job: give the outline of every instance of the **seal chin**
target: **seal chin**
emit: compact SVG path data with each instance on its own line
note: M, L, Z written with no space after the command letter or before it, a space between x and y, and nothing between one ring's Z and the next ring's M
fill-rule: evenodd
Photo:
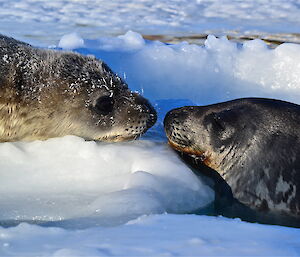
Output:
M198 143L194 135L195 133L192 128L191 124L186 122L188 112L181 112L182 108L169 111L165 117L164 122L164 126L165 130L168 140L169 145L178 152L182 154L186 155L193 159L197 163L201 163L211 168L215 168L216 166L214 161L211 155L211 151L206 147L201 147L202 144ZM191 107L184 107L184 110L190 111L193 110Z
M181 153L183 153L191 157L197 161L197 162L199 161L203 163L208 166L210 162L208 156L210 155L206 153L208 152L198 149L196 149L191 146L181 145L169 139L168 142L168 143L172 148Z
M154 125L157 119L157 116L155 110L150 113L150 114L142 116L139 116L143 118L135 120L134 123L128 123L125 125L120 126L117 128L107 133L98 135L91 139L92 140L98 141L115 142L120 142L134 140L140 137L150 128Z

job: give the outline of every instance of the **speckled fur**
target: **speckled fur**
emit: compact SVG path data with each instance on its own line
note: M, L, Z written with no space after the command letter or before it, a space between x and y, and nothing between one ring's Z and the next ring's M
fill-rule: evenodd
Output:
M94 140L116 141L135 138L152 126L156 120L156 112L147 100L137 94L130 91L124 81L112 72L106 64L96 58L83 56L76 53L34 48L28 44L0 35L0 141L7 141L45 139L52 137L62 136L71 134ZM112 96L115 103L112 113L108 115L101 115L95 112L95 102L102 96Z

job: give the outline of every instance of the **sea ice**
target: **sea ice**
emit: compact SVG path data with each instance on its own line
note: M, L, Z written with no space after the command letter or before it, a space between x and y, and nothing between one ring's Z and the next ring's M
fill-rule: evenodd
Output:
M299 42L299 36L292 33L299 33L300 12L298 0L222 0L193 0L151 0L135 1L123 0L119 1L103 0L81 0L71 1L61 0L51 1L29 0L0 0L0 29L1 33L12 35L20 39L34 40L40 44L53 44L64 34L75 31L85 38L96 38L123 34L130 29L148 35L174 35L207 34L211 33L218 34L229 34L256 35L275 34L288 33L288 38L293 39Z

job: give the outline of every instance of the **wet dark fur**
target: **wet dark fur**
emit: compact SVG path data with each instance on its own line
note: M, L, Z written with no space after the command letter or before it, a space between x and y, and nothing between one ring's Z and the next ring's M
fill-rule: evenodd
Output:
M277 100L254 98L242 99L201 107L185 107L173 110L165 116L165 129L168 137L173 146L175 145L177 150L188 153L185 159L189 163L199 168L203 170L203 163L210 168L210 175L217 171L218 175L213 175L217 185L217 190L227 192L227 200L231 198L225 185L229 185L234 197L243 205L265 214L269 217L281 217L274 223L281 224L300 224L300 106L295 104ZM290 218L291 222L285 222L282 217ZM235 201L226 206L230 206L237 206Z

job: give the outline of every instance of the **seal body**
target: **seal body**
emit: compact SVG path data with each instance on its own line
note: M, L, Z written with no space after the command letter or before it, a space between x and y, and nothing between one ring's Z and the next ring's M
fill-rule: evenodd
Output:
M286 214L296 217L300 217L300 106L295 104L277 100L258 98L246 98L205 106L190 106L172 110L166 116L164 122L165 130L171 146L197 160L211 169L218 172L231 188L234 197L242 203L254 209Z
M136 93L131 92L125 82L115 74L111 70L105 63L92 57L83 56L75 53L35 48L22 42L0 35L0 141L34 140L38 139L43 140L48 138L69 135L75 135L90 140L117 141L137 138L156 122L156 112L149 102L144 98Z

